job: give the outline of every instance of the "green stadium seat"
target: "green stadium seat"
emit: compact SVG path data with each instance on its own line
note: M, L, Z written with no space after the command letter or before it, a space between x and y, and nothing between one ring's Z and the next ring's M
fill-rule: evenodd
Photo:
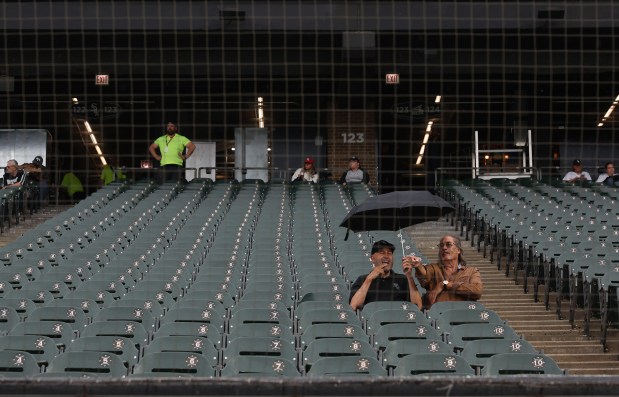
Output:
M299 377L301 375L297 368L296 363L279 357L257 356L240 356L230 357L221 371L221 377L254 377L258 378L271 377Z
M139 352L132 340L124 337L116 336L100 336L83 336L74 340L68 347L66 350L67 352L74 351L87 351L106 352L117 356L122 360L125 367L130 368L138 362Z
M73 351L63 353L55 357L46 369L45 373L55 377L59 377L71 374L81 377L86 376L121 378L127 376L127 369L121 359L117 355L106 352L94 351Z
M565 371L558 367L555 361L550 357L540 353L500 353L492 356L487 359L481 373L484 376L511 375L566 375Z
M348 377L355 376L370 377L387 376L387 370L382 366L376 357L370 356L343 356L339 357L326 357L316 360L307 373L307 377Z
M213 377L215 373L214 367L217 363L202 354L192 352L154 352L144 355L140 361L134 368L131 377Z
M407 355L401 358L398 364L393 371L393 376L430 375L475 375L475 371L464 358L453 353L420 353Z

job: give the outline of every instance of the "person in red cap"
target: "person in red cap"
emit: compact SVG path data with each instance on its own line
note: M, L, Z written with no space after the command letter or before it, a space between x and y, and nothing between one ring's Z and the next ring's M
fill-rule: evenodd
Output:
M304 166L296 170L291 179L292 182L317 183L318 181L318 174L314 165L314 161L312 157L307 157L304 162Z

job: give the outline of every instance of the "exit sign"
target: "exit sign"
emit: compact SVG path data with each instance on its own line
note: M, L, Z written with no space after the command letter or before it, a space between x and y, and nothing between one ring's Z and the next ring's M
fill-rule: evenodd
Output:
M399 74L386 74L385 77L385 83L388 84L399 84L400 80L400 78Z
M109 85L109 75L96 75L95 80L95 84L98 85Z

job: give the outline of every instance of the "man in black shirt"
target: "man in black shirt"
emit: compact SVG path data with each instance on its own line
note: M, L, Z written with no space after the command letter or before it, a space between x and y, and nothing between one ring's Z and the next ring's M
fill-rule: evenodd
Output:
M6 172L4 175L4 184L3 188L16 187L22 186L25 181L26 176L26 172L22 169L18 169L18 164L16 160L8 160L6 167Z
M361 309L366 303L377 301L409 301L421 308L421 298L413 278L412 266L403 267L404 274L400 274L393 272L392 268L393 264L393 252L396 250L394 245L384 240L381 240L374 243L371 250L371 259L373 266L372 271L366 275L359 276L352 286L349 301L353 310Z

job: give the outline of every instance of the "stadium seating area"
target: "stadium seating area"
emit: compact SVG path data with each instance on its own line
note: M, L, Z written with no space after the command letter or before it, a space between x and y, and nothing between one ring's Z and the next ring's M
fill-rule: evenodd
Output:
M368 304L359 312L351 311L348 302L350 283L370 269L370 248L374 239L396 240L395 232L352 233L349 239L339 222L351 208L375 192L366 186L264 184L259 181L217 182L196 179L190 183L156 185L148 182L108 185L65 212L35 228L0 251L0 377L22 378L35 377L282 377L456 375L480 376L510 374L565 374L550 358L530 347L500 316L476 302L438 304L426 313L405 302L383 302ZM492 249L508 252L514 266L537 272L542 282L544 266L562 274L563 266L549 247L538 262L537 244L517 240L517 230L499 229L507 211L473 187L454 184L445 190L459 203L458 215L474 226L471 230ZM568 277L591 277L603 292L587 299L610 302L609 292L616 279L581 272ZM502 203L529 207L513 188L513 199L500 199ZM404 237L404 250L419 253L414 243ZM534 212L527 218L540 222L544 216ZM394 261L397 267L402 254L398 248ZM499 188L486 186L487 191L499 193ZM563 218L580 219L566 211ZM531 197L550 202L540 193Z
M556 311L559 318L566 317L566 305L570 322L574 325L576 310L584 310L584 333L590 335L591 320L595 317L601 320L601 343L606 348L608 328L618 325L619 243L619 188L590 184L543 183L527 179L515 180L500 179L487 181L479 180L464 182L450 180L443 184L441 194L449 199L457 208L454 220L462 232L481 250L507 275L523 281L524 291L529 292L529 279L533 282L532 291L535 300L543 299L547 309L551 308L550 293L555 291L556 301ZM539 285L544 285L543 298L539 292Z

